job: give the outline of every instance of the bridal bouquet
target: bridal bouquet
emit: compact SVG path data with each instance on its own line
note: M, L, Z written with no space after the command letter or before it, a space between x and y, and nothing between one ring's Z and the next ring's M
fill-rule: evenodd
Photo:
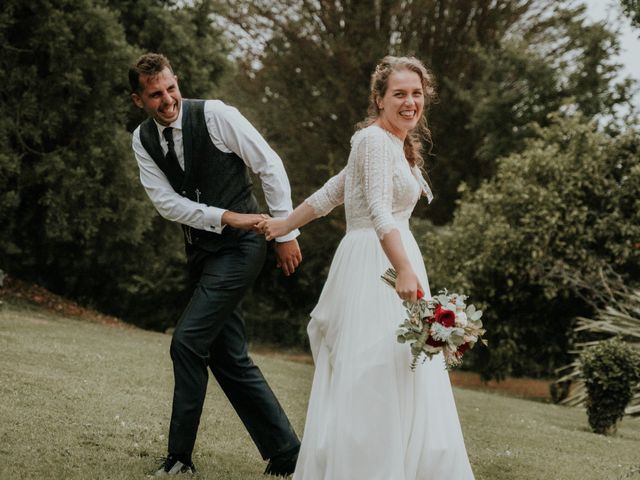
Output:
M398 342L409 344L413 358L410 369L415 370L418 361L423 354L430 359L439 352L443 353L446 367L451 368L460 365L463 354L474 346L479 340L486 345L486 340L480 338L485 332L481 321L482 311L477 309L473 304L467 306L465 302L467 296L456 293L450 293L445 290L431 299L422 299L422 292L418 292L418 302L403 301L408 317L400 326L396 333ZM397 275L394 269L390 268L382 276L382 280L394 289Z

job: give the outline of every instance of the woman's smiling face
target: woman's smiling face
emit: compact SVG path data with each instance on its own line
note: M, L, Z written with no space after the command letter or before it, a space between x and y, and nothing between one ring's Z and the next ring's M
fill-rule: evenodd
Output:
M424 106L424 95L421 78L417 73L404 69L390 73L388 78L386 91L383 97L376 100L380 111L379 120L381 126L400 138L404 139L409 131L416 126L423 112Z

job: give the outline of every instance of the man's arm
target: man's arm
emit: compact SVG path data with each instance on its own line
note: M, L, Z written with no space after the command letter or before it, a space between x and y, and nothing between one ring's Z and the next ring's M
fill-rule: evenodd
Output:
M280 218L288 216L292 211L291 191L289 181L281 159L255 128L238 110L219 101L206 101L205 106L205 116L209 132L213 143L220 149L235 152L251 170L259 176L262 186L266 202L273 217ZM284 236L276 238L276 252L278 259L278 267L282 268L285 275L290 275L298 266L302 259L298 243L295 239L300 232L296 230Z
M262 219L258 214L240 214L193 201L175 192L165 175L141 144L138 127L133 133L132 146L140 171L140 180L151 201L161 216L169 220L190 226L194 228L221 234L224 225L244 229L250 229Z
M238 155L253 172L259 176L267 205L272 216L277 218L289 215L293 210L290 184L282 160L255 128L236 108L229 106L218 100L210 100L205 103L205 116L211 139L218 148L224 151L231 151ZM291 240L299 236L299 231L295 231L286 236L276 239L280 242Z
M133 132L132 147L140 170L140 181L151 201L161 216L169 220L203 230L221 233L221 218L224 211L218 208L195 202L177 193L173 188L165 175L148 153L140 141L139 127Z

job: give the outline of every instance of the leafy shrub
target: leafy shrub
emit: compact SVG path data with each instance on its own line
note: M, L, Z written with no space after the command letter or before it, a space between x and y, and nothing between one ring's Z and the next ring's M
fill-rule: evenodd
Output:
M569 364L558 370L559 377L551 386L553 400L571 406L585 406L588 398L588 394L584 382L582 364L579 360L581 353L599 343L617 337L626 342L633 344L640 344L640 289L630 289L623 284L619 278L603 278L602 284L593 286L597 293L604 297L602 302L604 306L598 308L593 318L578 317L574 329L575 342L572 346L572 353L574 360ZM640 415L640 389L638 389L624 412L628 415Z
M616 424L624 415L625 410L633 395L634 389L640 380L640 353L630 344L614 339L599 344L584 351L581 358L584 379L588 395L587 404L587 412L590 426L595 433L606 434L615 432Z
M640 165L638 161L639 137L632 132L614 137L596 131L593 125L582 123L579 118L562 118L539 132L539 138L530 141L524 151L499 160L495 178L484 183L475 191L465 190L452 224L430 231L421 239L433 291L444 287L465 291L485 312L485 322L490 348L471 351L469 366L482 372L485 378L512 375L550 376L558 366L568 363L573 318L591 316L594 308L584 298L585 290L573 280L579 277L584 285L595 284L603 271L616 271L630 285L640 282Z

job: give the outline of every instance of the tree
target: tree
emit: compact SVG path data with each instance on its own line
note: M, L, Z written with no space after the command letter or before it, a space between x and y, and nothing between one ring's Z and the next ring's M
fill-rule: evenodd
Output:
M517 0L490 2L485 0L339 1L260 1L228 0L224 18L231 24L240 53L237 73L229 83L224 94L249 114L283 158L292 183L295 204L300 202L345 165L354 124L365 117L370 75L377 61L386 54L415 54L433 69L438 85L439 102L431 106L430 119L434 142L433 155L427 158L427 168L435 186L436 200L430 207L419 203L415 215L430 217L437 225L450 221L459 194L457 189L462 181L472 190L494 174L496 158L524 149L526 139L535 136L535 125L548 126L550 113L561 111L582 111L589 118L612 115L616 105L628 101L628 84L614 88L612 76L618 67L609 59L618 47L616 37L602 24L587 24L583 7L572 7L570 2ZM304 323L323 281L333 251L344 229L344 219L334 214L305 228L301 240L306 261L296 279L298 303L293 306L274 275L268 277L270 305L288 298L274 310L301 309L300 324Z
M640 28L640 1L636 0L620 0L622 6L625 14L630 18L632 23L635 27Z
M524 151L499 160L496 176L474 191L465 189L452 225L428 233L424 239L425 256L434 288L458 288L469 293L474 303L486 302L484 319L490 348L472 351L481 354L475 366L487 377L500 377L508 374L519 375L548 376L568 361L573 323L576 317L589 317L600 299L592 299L593 285L599 285L602 272L615 272L629 285L640 284L640 252L637 242L640 231L640 166L637 159L640 146L635 129L614 137L595 130L594 125L579 118L556 117L552 126L538 131L538 138L529 140Z
M612 114L615 106L629 99L628 85L613 88L613 77L619 67L609 59L619 49L615 35L603 24L587 24L584 7L571 7L571 2L515 0L498 2L457 0L372 1L354 2L344 1L252 2L229 0L229 20L255 42L242 51L246 56L228 94L241 104L252 109L256 119L282 153L303 198L344 165L354 124L365 116L370 72L377 61L386 54L416 54L434 71L438 84L439 102L432 106L431 117L435 157L428 160L438 197L428 214L438 225L449 220L457 198L457 187L462 180L473 186L492 175L495 158L521 148L532 121L548 125L547 115L560 109L577 109L588 117ZM262 39L262 48L256 52L255 44Z
M128 139L122 124L126 117L126 88L121 73L128 63L131 52L124 40L121 29L112 13L104 6L94 2L44 1L36 2L7 2L3 8L1 71L6 82L3 97L4 107L9 114L4 118L2 137L7 161L3 166L12 208L2 237L10 244L8 263L9 270L40 281L56 290L80 294L96 282L94 265L109 261L102 255L116 245L139 241L150 220L144 218L143 196L134 187L136 179L133 170L129 168Z
M216 44L218 32L205 20L212 3L206 1L180 7L171 1L117 2L82 0L39 0L32 2L6 1L0 11L0 71L5 82L1 99L4 114L0 120L0 188L2 268L15 275L141 324L156 323L157 327L175 320L176 298L182 295L181 242L177 227L159 219L140 185L127 125L131 128L141 117L130 104L127 69L142 50L165 47L146 42L159 38L168 45L167 31L172 33L176 65L183 66L187 75L183 83L190 96L210 91L223 68L222 46Z
M220 30L211 23L210 17L216 9L216 2L209 0L200 0L192 2L177 2L173 0L109 0L110 7L114 10L124 30L127 43L135 48L135 56L147 52L159 52L168 57L179 79L182 95L189 98L211 98L214 94L223 74L229 66L227 58L229 47ZM140 111L132 106L129 130L133 130L145 117Z

